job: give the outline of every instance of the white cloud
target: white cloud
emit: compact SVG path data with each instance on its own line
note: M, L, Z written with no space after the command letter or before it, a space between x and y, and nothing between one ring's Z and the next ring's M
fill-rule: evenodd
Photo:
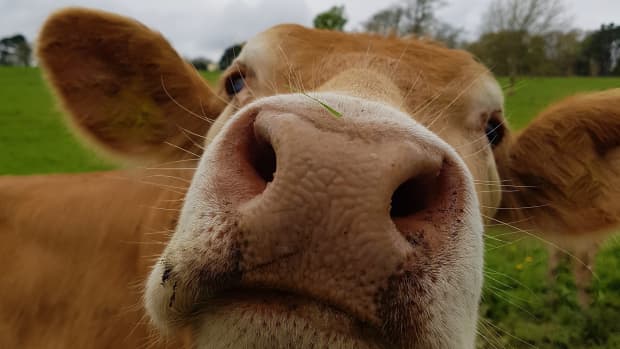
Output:
M257 34L277 24L284 23L296 23L310 25L312 19L312 15L304 0L266 0L252 1L232 0L214 16L210 16L209 20L201 21L195 32L199 37L196 49L204 47L213 52L210 56L219 55L224 48L233 43L243 42Z

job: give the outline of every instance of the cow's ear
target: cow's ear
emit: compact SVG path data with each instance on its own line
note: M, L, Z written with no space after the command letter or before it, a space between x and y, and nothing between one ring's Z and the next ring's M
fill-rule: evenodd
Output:
M520 228L536 230L541 232L579 235L610 231L620 228L620 88L602 92L576 95L553 105L540 114L529 126L497 150L497 162L504 189L501 208L497 212L496 219Z
M103 12L77 8L68 8L53 14L45 23L39 37L38 56L46 77L69 116L69 124L85 139L96 144L107 153L124 160L141 163L184 158L201 152L201 135L205 135L210 125L210 119L215 118L223 108L223 104L193 67L186 63L160 34L131 19Z

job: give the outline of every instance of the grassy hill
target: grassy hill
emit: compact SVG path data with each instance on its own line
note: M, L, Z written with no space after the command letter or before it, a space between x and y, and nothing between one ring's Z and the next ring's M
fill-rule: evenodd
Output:
M594 283L595 303L589 310L584 311L577 306L573 280L568 267L562 269L555 286L551 287L546 277L547 253L544 242L528 239L523 240L523 236L506 236L499 232L491 231L487 240L485 273L486 278L479 329L479 348L620 348L620 243L611 240L598 256ZM79 144L62 124L62 119L37 69L0 67L0 174L20 174L87 171L107 169L113 167ZM620 79L604 78L527 78L519 80L514 94L506 97L506 114L511 124L517 128L523 127L541 110L553 101L580 91L601 90L620 86ZM206 78L211 81L217 80L217 74L206 74ZM506 80L500 78L500 83L507 84Z
M0 67L0 174L21 174L92 171L113 168L113 165L97 157L93 151L85 147L74 138L62 121L63 116L60 112L51 94L42 78L40 70L35 68L9 67ZM213 83L217 80L219 74L204 72L205 78Z

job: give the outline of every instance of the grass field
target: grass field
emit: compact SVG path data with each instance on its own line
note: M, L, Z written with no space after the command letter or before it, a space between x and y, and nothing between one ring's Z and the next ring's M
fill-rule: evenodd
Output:
M610 241L598 256L596 267L597 272L593 287L596 299L592 307L584 312L577 305L573 281L568 267L561 270L556 285L551 288L545 279L547 254L543 243L533 240L501 243L488 238L486 257L486 282L481 310L480 335L479 348L620 348L620 242ZM84 149L70 134L61 122L62 118L57 111L37 69L0 67L0 174L20 174L87 171L113 168L112 164L100 160L90 151ZM620 79L592 78L535 78L519 80L514 95L507 97L506 104L507 115L511 124L517 128L524 127L534 115L552 101L579 91L598 90L620 86ZM212 81L218 77L215 73L205 77Z

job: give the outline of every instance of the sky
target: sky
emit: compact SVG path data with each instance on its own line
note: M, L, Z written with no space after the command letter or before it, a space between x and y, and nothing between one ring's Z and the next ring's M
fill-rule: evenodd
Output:
M0 38L22 32L31 41L35 41L38 32L45 18L56 9L68 6L78 6L100 9L135 18L152 28L162 33L183 56L192 58L200 56L218 60L224 49L233 43L242 42L277 23L297 23L310 26L315 15L335 5L344 5L348 21L346 30L360 29L362 23L374 13L395 3L400 0L190 0L0 0ZM565 0L574 27L587 30L596 29L603 23L615 22L620 25L620 0ZM479 33L481 16L492 0L448 0L446 5L437 13L438 18L464 30L464 38L475 39Z

